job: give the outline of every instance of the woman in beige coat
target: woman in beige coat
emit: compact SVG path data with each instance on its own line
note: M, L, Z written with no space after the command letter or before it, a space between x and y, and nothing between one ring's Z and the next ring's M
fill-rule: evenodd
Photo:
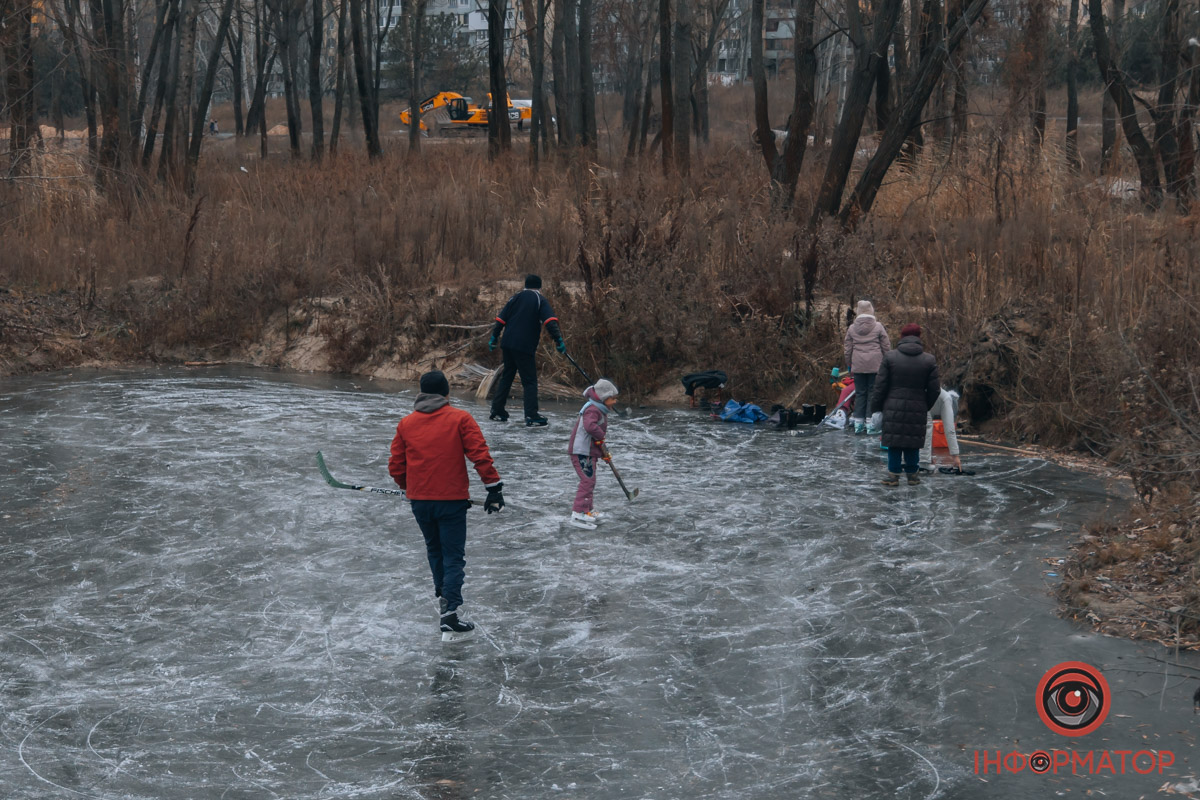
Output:
M847 369L853 374L855 386L854 425L855 433L863 433L866 429L866 411L876 377L885 355L891 348L889 337L882 324L876 320L872 303L861 299L856 306L856 318L850 325L846 333L844 343L844 353ZM867 433L879 433L875 429Z

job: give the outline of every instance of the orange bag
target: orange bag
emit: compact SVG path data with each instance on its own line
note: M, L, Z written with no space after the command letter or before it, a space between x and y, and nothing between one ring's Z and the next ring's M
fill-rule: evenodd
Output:
M933 420L932 447L937 448L947 448L948 446L944 431L944 423L940 420Z

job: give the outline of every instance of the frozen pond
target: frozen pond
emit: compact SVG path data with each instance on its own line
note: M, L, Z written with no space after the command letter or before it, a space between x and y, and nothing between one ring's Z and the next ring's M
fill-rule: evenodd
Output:
M626 480L643 494L628 504L608 472L600 474L596 506L611 515L594 533L565 526L575 483L564 440L577 405L550 406L551 427L539 430L488 422L484 406L456 398L481 421L514 508L491 518L476 510L469 517L466 609L484 634L465 644L441 644L422 541L408 508L397 499L328 488L314 466L319 449L337 478L389 488L387 452L397 419L412 408L413 390L334 378L261 373L160 371L4 378L0 395L0 796L19 798L705 798L897 798L1140 797L1193 774L1193 681L1174 677L1200 664L1187 656L1165 679L1162 649L1099 637L1055 616L1046 559L1064 553L1067 533L1113 504L1101 482L1035 460L971 451L975 478L939 476L918 487L882 488L878 444L836 432L804 437L713 421L688 410L641 410L611 423L609 443ZM1069 659L1096 665L1112 687L1111 714L1098 732L1078 740L1053 734L1038 718L1033 694L1044 671ZM1160 775L975 775L974 752L1171 749L1177 762Z

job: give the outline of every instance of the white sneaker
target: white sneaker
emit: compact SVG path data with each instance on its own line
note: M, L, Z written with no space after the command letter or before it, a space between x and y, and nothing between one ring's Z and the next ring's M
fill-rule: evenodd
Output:
M597 527L597 523L593 517L589 514L580 512L572 512L571 516L569 520L570 524L575 527L594 531Z

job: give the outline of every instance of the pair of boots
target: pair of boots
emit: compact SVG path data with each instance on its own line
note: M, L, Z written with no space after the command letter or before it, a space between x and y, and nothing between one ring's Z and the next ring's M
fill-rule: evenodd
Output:
M569 520L570 524L574 527L590 530L596 530L602 516L599 512L592 511L582 512L573 511Z
M527 427L540 427L548 425L548 419L536 413L534 416L525 418L525 423ZM490 414L489 419L493 421L507 422L509 418L509 414L503 410L493 410Z
M858 434L877 435L881 433L881 429L876 428L864 421L859 420L855 420L854 427L854 433Z
M475 624L461 618L462 607L451 611L447 611L447 601L443 597L438 597L440 613L440 630L443 642L459 642L473 637L475 630Z
M883 485L891 487L895 487L899 485L900 474L889 471L887 471L882 481ZM921 483L920 479L916 473L907 473L907 481L908 485L917 485Z

